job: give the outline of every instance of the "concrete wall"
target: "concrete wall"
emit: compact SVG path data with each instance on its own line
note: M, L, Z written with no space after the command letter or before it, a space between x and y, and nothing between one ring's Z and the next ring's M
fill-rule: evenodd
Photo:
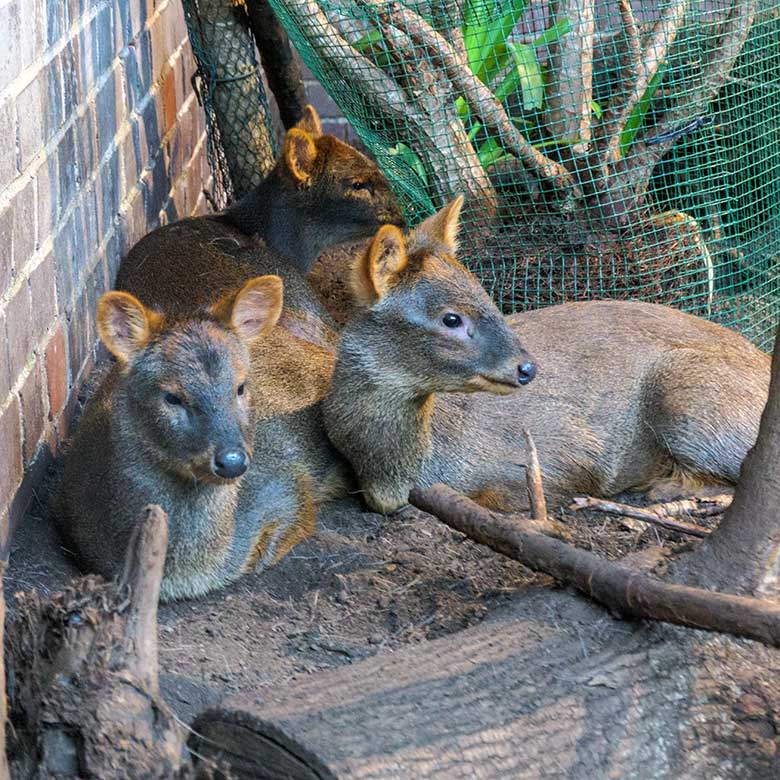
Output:
M9 511L13 518L28 502L32 487L66 435L80 385L93 364L97 341L93 318L96 300L109 286L124 250L161 221L205 210L201 191L208 178L202 114L189 84L194 67L179 0L0 0L0 194L0 528Z

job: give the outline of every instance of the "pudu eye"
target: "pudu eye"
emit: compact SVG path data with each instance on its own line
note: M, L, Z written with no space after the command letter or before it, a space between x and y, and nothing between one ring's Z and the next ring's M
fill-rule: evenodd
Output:
M179 406L183 404L182 399L178 396L169 392L165 392L164 399L166 403L172 406Z
M444 314L442 318L442 322L446 327L454 329L459 327L464 323L460 315L450 312Z
M351 182L351 187L353 191L367 191L372 192L372 186L367 182L359 180Z
M239 397L244 395L245 389L245 383L242 382L237 388L236 392Z

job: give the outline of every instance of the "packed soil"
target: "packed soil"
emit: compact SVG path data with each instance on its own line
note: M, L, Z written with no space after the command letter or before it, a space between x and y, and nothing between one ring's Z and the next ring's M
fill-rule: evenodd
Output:
M533 586L557 587L553 581L472 542L430 516L409 507L388 518L361 510L358 500L344 500L321 513L319 534L298 546L274 568L246 576L229 587L204 598L161 606L159 616L161 684L163 693L182 721L188 722L206 706L227 695L274 689L292 680L461 630L482 620L517 593ZM41 503L30 511L15 532L5 587L9 613L14 614L14 592L35 589L44 595L58 590L78 572L61 543ZM639 531L601 513L559 511L555 514L568 528L576 545L614 559L657 543L674 548L686 543L679 536L651 528Z

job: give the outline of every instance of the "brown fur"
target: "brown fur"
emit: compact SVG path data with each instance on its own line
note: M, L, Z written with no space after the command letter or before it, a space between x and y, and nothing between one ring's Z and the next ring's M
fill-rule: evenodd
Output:
M334 245L371 236L382 223L403 224L397 201L377 166L357 150L330 135L322 135L317 114L310 106L298 126L288 132L281 155L273 171L257 189L219 215L185 219L156 229L139 241L129 252L119 269L115 286L145 300L152 300L165 311L190 311L210 304L217 296L237 288L248 279L263 274L281 275L285 284L285 312L282 321L284 327L312 314L332 328L329 318L323 318L318 299L304 277L322 251Z
M492 509L513 510L527 507L522 429L529 428L537 444L548 498L555 503L579 492L605 496L632 487L679 479L731 483L737 480L742 459L755 440L769 382L769 358L732 331L669 308L650 304L606 301L563 305L502 318L475 278L453 258L458 209L447 208L416 230L403 247L385 229L352 273L357 296L365 302L342 332L331 390L324 403L325 425L334 444L351 461L368 504L381 511L391 511L406 503L410 487L442 481L476 498ZM530 355L538 359L538 375L527 387L511 387L510 369L528 360ZM459 314L471 330L447 331L442 318L446 312ZM381 295L367 302L367 279ZM393 271L393 252L403 271ZM384 259L379 265L372 260L378 251Z

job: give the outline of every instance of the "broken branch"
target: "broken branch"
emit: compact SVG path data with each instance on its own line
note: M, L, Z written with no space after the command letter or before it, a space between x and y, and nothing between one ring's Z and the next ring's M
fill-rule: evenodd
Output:
M123 575L119 585L130 589L130 603L127 616L126 641L129 645L127 667L129 672L144 682L150 691L158 694L157 607L166 554L168 537L167 516L159 505L150 505L144 508L142 517L135 528L128 544Z
M575 511L585 509L602 512L608 514L632 518L669 530L701 538L709 535L710 530L701 526L674 519L678 516L697 509L699 503L697 499L673 502L666 504L657 504L646 507L638 507L588 496L589 497L576 497L570 508ZM732 497L728 496L728 503L716 503L712 505L712 509L722 513ZM717 513L713 510L710 514Z
M535 444L529 429L523 429L523 435L525 439L527 456L526 473L526 479L529 496L530 508L532 519L539 522L547 523L547 509L539 460Z
M410 502L421 510L432 514L473 540L523 564L536 571L543 572L577 589L624 617L643 618L750 638L771 646L780 647L780 603L714 592L671 583L637 572L617 562L607 560L543 534L520 529L517 524L497 517L446 485L439 484L427 489L414 488L410 494Z
M620 158L620 137L631 113L646 91L650 82L656 74L661 64L666 60L669 50L681 27L687 8L687 0L675 0L665 10L653 27L650 40L641 55L641 64L623 105L619 108L612 124L612 128L605 157L605 162L614 162ZM621 8L621 17L625 16L625 11Z

